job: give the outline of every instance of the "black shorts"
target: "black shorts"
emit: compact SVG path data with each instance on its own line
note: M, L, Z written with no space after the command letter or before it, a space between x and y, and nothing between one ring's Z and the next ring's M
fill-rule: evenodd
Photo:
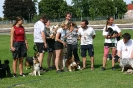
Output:
M45 49L46 50L44 46L44 43L35 43L37 47L39 53L44 53Z
M116 47L116 43L104 43L104 46L109 46L107 47L112 48Z
M86 57L86 52L88 49L88 54L90 57L94 56L94 49L92 44L88 44L90 45L81 45L81 55L82 57Z
M13 46L15 49L16 50L12 52L13 58L14 59L25 57L27 56L27 50L25 42L13 42Z
M54 45L55 41L54 40L52 41L53 40L47 42L48 46L47 51L49 52L53 52L55 50Z
M55 41L54 46L55 50L63 49L63 43L61 43L57 41Z

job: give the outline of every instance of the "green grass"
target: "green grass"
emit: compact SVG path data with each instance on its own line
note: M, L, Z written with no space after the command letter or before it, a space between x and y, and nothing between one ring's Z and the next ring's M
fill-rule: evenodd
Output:
M111 70L111 63L110 59L107 63L107 70L105 71L100 71L102 64L103 48L104 38L102 35L102 31L96 31L96 37L94 40L95 58L95 70L93 71L90 70L90 60L88 56L87 57L87 69L80 71L70 72L66 72L59 74L57 74L55 70L52 70L42 74L39 78L39 76L31 76L27 74L30 72L32 71L30 70L25 70L25 65L24 68L24 73L28 75L26 75L26 77L10 78L8 78L8 77L1 80L0 81L0 88L132 88L133 86L133 75L128 75L124 74L120 71L120 67L119 67L117 62L116 67L118 68L114 71ZM2 63L5 59L9 59L10 60L10 64L11 70L12 72L12 55L10 51L9 50L10 42L9 44L10 39L10 35L0 35L0 41L1 39L0 48L0 58L2 61ZM29 44L29 48L28 55L31 56L33 55L34 51L32 48L34 43L33 42L33 35L29 34L28 33L27 37ZM44 67L48 67L47 66L46 60L47 54L46 52L44 59L44 61L43 63ZM127 32L133 35L133 30L122 30L122 33ZM81 57L80 57L81 61L82 64L82 60ZM79 57L80 55L80 53L79 52ZM19 73L19 69L18 72L16 73ZM133 36L132 37L133 39Z

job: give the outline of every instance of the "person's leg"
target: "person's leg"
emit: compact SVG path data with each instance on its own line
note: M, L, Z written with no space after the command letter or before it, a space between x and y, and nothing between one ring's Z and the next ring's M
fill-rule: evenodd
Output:
M75 62L79 65L80 64L80 60L78 54L77 50L78 51L77 45L72 45L72 51L74 56Z
M13 65L13 73L16 74L17 67L17 63L18 59L14 59L13 62L12 67Z
M104 46L104 50L103 63L103 67L105 68L107 60L107 58L110 48L108 46Z
M85 69L86 67L86 45L81 45L81 53L83 64L83 68L81 69Z
M91 66L91 70L95 69L94 68L94 49L92 44L89 44L88 47L88 55L90 56Z
M114 48L116 47L112 48L112 67L114 67L115 66L114 57L116 54L116 48Z
M41 68L42 66L43 59L44 57L44 53L39 53L39 57L38 58L40 65Z
M63 65L63 48L60 53L59 63L61 71L62 70L64 70Z
M56 55L55 54L55 49L52 53L52 67L55 67L55 59Z
M50 66L52 54L54 52L48 52L47 61L48 69Z
M71 44L67 44L67 57L72 57L72 48Z
M21 58L23 57L19 58L19 65L20 75L24 74L23 73L23 58Z
M55 63L56 69L58 72L59 68L59 62L61 51L61 49L57 50L55 50L56 58L55 59Z

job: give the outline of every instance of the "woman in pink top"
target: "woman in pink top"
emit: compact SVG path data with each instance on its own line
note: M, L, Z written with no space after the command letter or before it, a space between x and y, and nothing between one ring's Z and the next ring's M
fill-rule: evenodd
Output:
M16 21L13 25L12 29L11 30L10 44L10 48L12 52L13 58L14 59L13 62L13 76L16 77L17 77L16 72L18 59L19 61L19 67L20 73L19 71L20 76L24 76L22 77L26 76L23 74L23 61L24 57L28 56L27 55L27 51L28 47L27 43L28 44L26 39L24 27L22 26L23 22L23 18L18 16L17 18L16 16Z

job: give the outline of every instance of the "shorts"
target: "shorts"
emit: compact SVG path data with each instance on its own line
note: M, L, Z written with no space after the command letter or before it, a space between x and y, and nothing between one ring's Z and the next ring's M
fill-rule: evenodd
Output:
M13 42L13 46L15 49L16 50L12 52L13 58L14 59L25 57L27 56L27 50L25 42Z
M47 42L48 46L47 51L49 52L53 52L55 50L54 45L55 41L49 41Z
M54 46L55 50L63 49L63 43L61 43L57 41L55 41Z
M45 49L46 50L44 46L44 43L35 43L37 47L38 52L40 53L44 53Z
M104 43L104 46L109 46L107 47L112 48L116 47L116 43Z
M81 45L81 55L82 57L86 57L86 52L88 49L88 54L90 57L94 56L94 49L92 44L88 44L90 45Z

